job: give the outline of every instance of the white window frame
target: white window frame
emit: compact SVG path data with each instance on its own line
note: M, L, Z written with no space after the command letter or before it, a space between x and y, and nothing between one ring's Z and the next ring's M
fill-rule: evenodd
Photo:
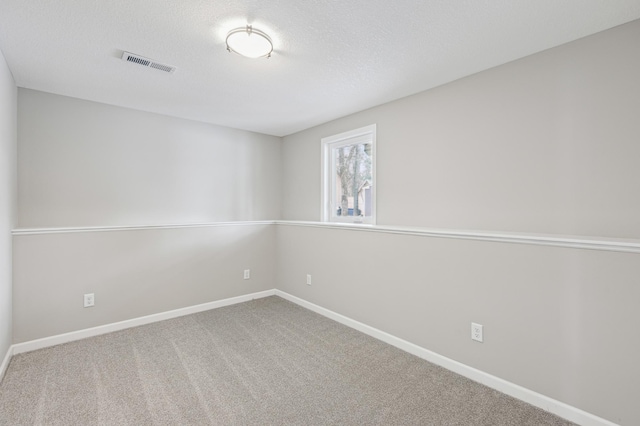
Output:
M334 222L376 225L376 124L367 126L327 137L321 139L322 159L322 176L321 180L322 186L321 190L322 198L321 220L324 222ZM372 183L371 200L372 212L371 217L343 216L334 216L332 213L337 210L337 206L332 206L333 196L336 186L336 179L334 167L332 161L331 150L340 147L359 143L371 143L372 157L371 169Z

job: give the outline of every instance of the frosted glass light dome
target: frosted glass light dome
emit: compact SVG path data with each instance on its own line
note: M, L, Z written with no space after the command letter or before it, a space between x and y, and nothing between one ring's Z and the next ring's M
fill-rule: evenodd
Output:
M253 58L270 57L273 50L273 45L271 40L267 34L259 30L255 29L250 25L245 26L247 27L237 28L229 32L226 39L227 50L249 58Z

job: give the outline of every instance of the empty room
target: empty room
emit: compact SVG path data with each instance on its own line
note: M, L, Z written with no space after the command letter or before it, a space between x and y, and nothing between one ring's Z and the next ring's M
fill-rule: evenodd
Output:
M636 0L343 1L171 1L1 0L0 9L0 425L640 425L640 3Z

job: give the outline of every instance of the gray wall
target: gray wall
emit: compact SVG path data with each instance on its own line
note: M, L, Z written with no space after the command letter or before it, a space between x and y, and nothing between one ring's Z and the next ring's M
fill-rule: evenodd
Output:
M320 138L371 124L377 123L377 224L444 228L640 238L640 168L637 163L640 153L639 135L640 85L637 80L640 64L637 42L640 38L640 20L629 24L471 76L447 85L325 124L284 138L283 159L283 218L293 220L320 220Z
M377 232L281 225L277 229L278 289L339 313L462 363L599 416L624 425L640 424L637 401L640 378L640 345L636 337L640 316L638 305L640 298L640 258L638 254L391 234ZM470 338L471 321L484 325L484 344L473 342ZM306 286L306 274L312 274L312 286Z
M18 97L18 227L29 228L178 224L278 219L280 214L280 138L227 128L24 89L19 89ZM13 342L20 342L268 289L275 288L275 232L272 225L254 225L28 235L16 234L14 240ZM95 293L96 307L82 308L83 293ZM251 280L243 280L242 275L245 268L252 269Z
M19 203L18 224L20 228L195 223L243 220L277 219L280 215L280 138L113 106L25 89L19 89L18 104L18 173Z
M275 288L275 225L250 224L187 228L29 235L15 236L14 241L14 344L64 333L270 289ZM83 308L84 293L95 293L95 307ZM243 280L243 269L251 268L251 279Z
M16 198L16 129L17 89L10 71L7 66L2 52L0 52L0 363L11 345L12 337L12 247L11 230L15 226L16 208L17 203Z
M421 227L640 239L640 143L640 78L640 21L628 24L416 95L350 116L283 138L283 218L293 220L319 220L320 211L320 138L377 123L377 224ZM624 424L640 424L640 413L637 409L637 385L640 381L640 344L637 339L640 257L635 254L460 240L280 225L277 231L278 253L278 288L459 361L610 420ZM480 345L469 340L471 321L485 325L485 342ZM304 283L307 272L314 276L311 288Z

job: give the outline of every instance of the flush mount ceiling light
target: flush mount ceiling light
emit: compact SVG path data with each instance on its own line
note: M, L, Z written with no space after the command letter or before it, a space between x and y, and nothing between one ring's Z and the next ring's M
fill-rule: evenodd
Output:
M237 28L229 32L226 38L226 44L228 52L233 52L249 58L253 58L270 57L273 50L273 45L271 39L266 33L254 28L250 24L245 27Z

